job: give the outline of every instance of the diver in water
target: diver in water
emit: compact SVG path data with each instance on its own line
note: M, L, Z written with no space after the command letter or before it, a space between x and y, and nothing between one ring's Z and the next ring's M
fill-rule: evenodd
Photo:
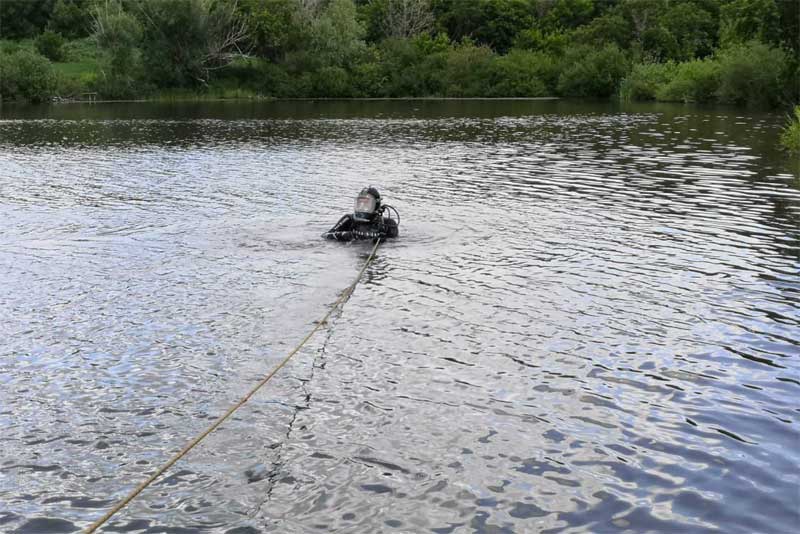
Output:
M399 213L392 207L381 203L381 195L373 186L362 190L356 198L354 214L345 214L330 230L323 234L323 238L341 241L349 241L361 239L376 239L395 238L399 236ZM396 213L396 219L383 215L388 209Z

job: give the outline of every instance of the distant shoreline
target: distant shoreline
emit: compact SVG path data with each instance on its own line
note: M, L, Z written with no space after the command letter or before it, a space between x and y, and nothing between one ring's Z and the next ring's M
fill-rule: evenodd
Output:
M102 100L70 99L55 100L48 103L53 105L76 104L139 103L194 103L217 102L270 102L293 101L350 101L354 102L363 101L554 101L563 99L555 96L543 97L353 97L349 98L343 97L308 97L286 98L266 97L244 98L208 98L199 96L195 97L177 98L159 97L140 99ZM7 102L7 104L24 104L19 102Z

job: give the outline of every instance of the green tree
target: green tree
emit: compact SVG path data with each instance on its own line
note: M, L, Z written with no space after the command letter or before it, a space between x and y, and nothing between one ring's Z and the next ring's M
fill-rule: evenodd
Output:
M47 30L37 37L35 44L37 50L41 55L54 62L58 62L63 61L65 57L64 50L64 39L60 34Z
M718 62L711 58L705 58L681 63L677 65L671 79L656 91L656 98L661 101L694 102L705 103L714 101L719 85L720 71Z
M545 32L536 26L522 31L518 33L512 48L536 51L540 51L552 54L561 54L573 38L573 35L563 30L558 30L549 32Z
M14 39L32 37L44 30L53 10L55 0L0 0L0 28L3 38Z
M445 35L440 34L435 37L423 34L412 39L386 39L378 47L377 54L380 67L381 93L377 96L386 96L390 97L444 95L446 84L445 76L447 57L453 46Z
M719 101L752 106L777 106L784 98L783 91L785 78L789 64L788 54L782 49L754 40L746 43L736 44L720 51L719 55L720 83L718 93Z
M662 60L673 56L677 48L677 41L664 26L662 19L668 9L668 2L664 0L628 0L619 5L619 12L630 22L633 32L633 38L630 47L635 57L645 61Z
M485 44L489 46L495 51L502 54L508 51L520 31L531 26L534 22L533 11L530 4L527 0L494 0L485 2L483 13L485 22L476 29L474 36L477 43Z
M377 46L377 57L379 68L376 78L381 81L380 96L397 97L408 95L416 95L425 94L427 88L422 73L421 65L426 57L431 57L431 53L425 54L411 39L386 39Z
M719 28L718 15L714 10L714 4L689 0L673 4L662 17L662 22L667 31L675 38L676 48L670 59L685 60L711 55L716 47Z
M241 48L247 37L246 26L231 3L208 0L147 0L131 3L132 8L142 26L143 34L141 45L144 66L151 82L160 87L188 87L208 84L213 72L230 64L232 60L241 55Z
M535 97L551 95L555 85L554 81L556 65L552 57L542 52L535 52L520 50L511 50L508 54L496 58L493 67L494 84L490 89L491 96L506 97Z
M302 44L303 34L300 13L301 7L297 0L240 0L236 6L237 11L243 16L248 30L248 39L252 52L259 56L275 61L284 60L288 52L298 49Z
M505 53L512 45L520 32L532 26L535 19L535 10L530 0L433 0L432 8L440 30L448 34L454 41L459 42L467 37L478 44L490 46L496 52Z
M60 34L69 39L74 39L84 37L90 34L92 27L92 23L89 2L88 0L57 0L51 13L47 27L51 30Z
M659 90L665 85L670 82L675 75L676 65L672 62L665 63L653 63L639 64L635 66L622 82L620 88L620 98L625 101L641 101L656 100L656 96Z
M141 24L134 16L124 10L120 1L110 0L96 6L93 16L93 33L99 46L105 53L99 84L100 91L108 98L126 98L134 96L139 88L143 74L140 51L139 47L143 33Z
M20 50L12 54L0 54L0 99L23 99L33 103L42 103L51 97L55 88L55 76L51 64L45 57L28 50Z
M234 92L239 89L278 96L520 96L558 93L568 96L603 97L619 92L623 98L692 101L721 101L744 105L775 105L800 98L800 0L0 0L0 51L7 57L31 46L26 38L34 37L37 50L56 62L68 57L84 66L99 58L99 73L82 73L80 88L93 84L107 97L131 97L159 88L190 88ZM22 56L14 65L42 65L41 61ZM21 80L23 71L16 67L4 69ZM95 39L84 39L89 20ZM59 34L69 39L62 49ZM99 44L97 56L89 41Z
M540 20L539 25L549 31L569 29L573 29L588 23L592 20L597 10L594 0L539 0L538 5L539 16Z
M628 72L628 61L623 52L615 45L610 44L599 50L592 47L581 46L570 49L565 56L564 62L566 66L560 75L558 83L558 91L565 96L584 97L608 97L616 92L621 81Z
M451 97L472 97L483 96L487 94L490 86L492 63L494 55L491 49L487 46L478 46L466 40L449 52L447 56L445 73L446 79L445 95Z
M354 65L356 61L366 50L366 45L364 38L366 32L357 17L356 6L352 0L331 0L319 16L311 20L309 51L313 58L316 65L347 67Z
M663 61L680 56L679 45L674 35L662 24L654 24L646 29L640 36L639 41L640 49L638 50L643 58L648 60Z
M780 40L781 30L781 17L775 0L734 0L722 6L720 12L720 42L724 45L744 42L755 39L765 43L778 44Z
M359 8L360 19L366 30L366 38L368 42L375 43L387 38L409 38L433 30L434 18L431 8L431 0L369 0Z
M608 12L594 19L589 23L576 30L573 37L575 41L579 43L601 45L607 43L612 43L623 49L627 49L634 38L634 32L632 22L621 14L616 12Z
M353 86L349 72L341 67L335 66L325 66L313 73L312 78L312 93L308 96L337 98L344 97L353 97Z
M800 52L800 8L796 1L782 1L777 3L780 14L781 40L783 46L794 51L795 61L797 60L798 52Z
M436 22L439 31L445 33L452 39L457 42L465 38L472 38L483 21L483 0L432 0L432 8Z

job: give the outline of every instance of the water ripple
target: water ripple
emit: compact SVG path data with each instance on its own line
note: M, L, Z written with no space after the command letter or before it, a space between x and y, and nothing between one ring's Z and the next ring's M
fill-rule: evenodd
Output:
M0 425L0 529L11 532L74 532L87 525L233 402L296 343L358 271L368 248L320 242L318 235L340 216L363 183L374 183L403 214L402 239L384 246L345 308L272 385L110 523L109 532L718 532L791 532L800 518L798 438L800 375L800 196L797 179L773 147L782 116L659 105L616 109L596 103L451 103L279 104L240 107L120 106L21 111L0 121L0 278L0 336Z

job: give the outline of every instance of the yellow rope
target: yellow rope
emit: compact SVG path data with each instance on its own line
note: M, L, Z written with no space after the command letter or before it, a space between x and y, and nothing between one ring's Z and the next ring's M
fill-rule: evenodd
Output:
M373 259L380 243L378 239L367 260L354 281L341 295L331 307L326 314L292 351L256 385L203 432L193 439L171 458L153 474L134 489L103 516L92 524L85 532L85 534L92 534L135 498L146 488L218 427L231 415L244 404L281 369L326 322L331 315L350 295Z

